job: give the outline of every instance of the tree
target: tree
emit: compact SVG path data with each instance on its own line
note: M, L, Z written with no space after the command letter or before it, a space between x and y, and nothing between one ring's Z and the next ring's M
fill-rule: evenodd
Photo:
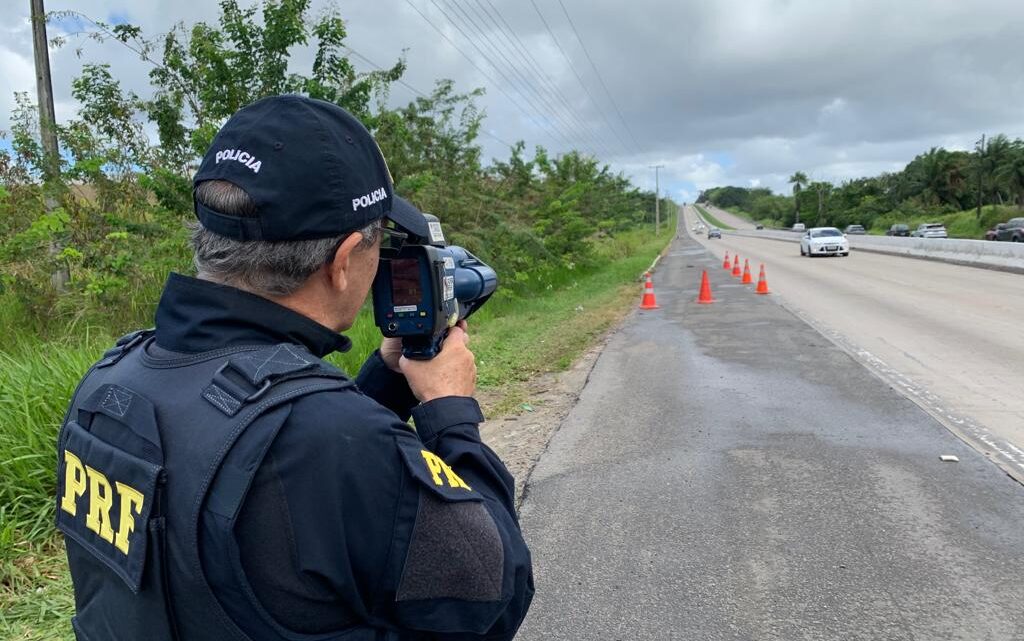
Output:
M906 168L916 191L920 195L926 204L940 205L947 204L959 207L960 203L957 197L965 182L964 171L966 164L966 154L950 152L942 148L932 147L929 151L916 157Z
M834 187L830 183L821 181L816 181L809 185L811 191L817 195L817 216L815 226L820 226L825 222L827 213L827 201Z
M988 193L995 196L994 200L990 195L987 201L991 203L997 199L1000 205L1004 202L1003 193L1012 199L1009 186L1003 178L1006 174L1000 170L1010 163L1014 155L1014 144L1005 134L998 134L990 139L985 147L980 153L978 168L986 179L985 183L988 187ZM983 199L986 193L982 192Z
M788 180L788 182L793 185L792 191L794 198L794 204L795 222L799 222L799 195L803 188L808 184L809 180L805 173L801 171L796 171Z
M56 16L77 18L93 25L92 39L119 41L153 66L149 76L155 91L151 97L136 104L158 128L160 158L166 166L188 174L196 159L205 152L223 121L246 104L266 96L297 92L341 105L372 128L371 99L403 75L406 63L401 59L389 69L359 73L344 54L347 31L341 16L331 7L314 19L308 15L311 0L266 0L242 9L237 0L221 0L217 26L201 22L188 27L180 22L160 38L148 39L139 27L130 24L108 25L76 11L57 12ZM293 47L310 44L312 39L315 50L313 63L308 73L289 71L288 65Z
M1008 189L1012 199L1019 207L1024 208L1024 141L1017 139L1010 144L1005 160L997 167L995 174L996 179L1002 182Z

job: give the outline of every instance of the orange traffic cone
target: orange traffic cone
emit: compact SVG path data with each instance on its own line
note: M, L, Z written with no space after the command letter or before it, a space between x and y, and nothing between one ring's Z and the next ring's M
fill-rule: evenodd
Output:
M765 268L763 264L761 264L760 269L760 273L758 283L755 292L757 294L769 294L769 291L766 279Z
M739 259L738 255L735 255L733 264L732 273L733 277L737 277L741 276L741 270L739 264Z
M655 296L651 277L649 273L645 273L646 281L640 309L657 309L658 307Z
M744 264L744 268L741 283L744 284L752 284L752 279L749 266L749 260L745 259Z
M709 304L715 302L712 296L708 275L706 270L703 272L699 295L697 301L699 304Z
M729 270L731 267L728 250L725 253L723 265L723 269Z

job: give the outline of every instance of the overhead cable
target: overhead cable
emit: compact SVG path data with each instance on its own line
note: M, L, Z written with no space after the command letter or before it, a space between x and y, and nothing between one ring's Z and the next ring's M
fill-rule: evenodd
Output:
M537 6L535 0L530 0L532 6L544 25L547 31L569 66L579 83L595 106L604 121L624 149L628 150L630 148L614 128L601 107L583 81L571 60L562 47L550 26Z
M369 65L380 71L384 71L385 68L377 64L361 53L346 45L341 45L344 49ZM431 97L400 78L396 81L418 96L425 99L429 99ZM506 146L511 148L514 146L501 138L482 128L481 127L480 132L485 135Z
M501 84L497 83L490 74L484 70L467 54L453 41L410 0L405 0L408 5L415 11L443 38L450 44L479 72L513 104L517 109L540 129L545 127L539 122L513 97L506 92Z
M580 116L577 109L570 104L557 84L553 82L522 42L517 34L498 9L490 0L478 0L483 12L510 44L510 49L524 63L528 73L533 73L540 81L542 88L556 98L565 107L565 112L576 127L582 133L605 154L610 154L610 148L601 134L607 132L583 120Z
M498 67L465 31L435 0L429 0L432 5L441 12L448 21L462 36L467 41L476 49L480 56L484 58L487 62L502 78L510 87L515 85L508 77L501 68ZM532 99L527 95L521 95L525 102L529 104L540 116L544 126L562 138L564 144L571 146L571 142L568 138L562 131L560 127L549 121L544 123L544 110L538 108ZM503 93L507 94L499 87ZM490 82L494 82L492 78Z
M448 0L448 4L456 10L461 17L463 25L478 38L472 43L480 50L486 48L488 53L495 54L503 60L512 77L516 82L515 86L521 95L525 97L529 94L540 103L542 113L549 114L556 119L569 131L568 135L563 134L571 146L572 130L574 126L571 120L534 86L532 81L501 49L483 26L476 21L463 6L454 0ZM487 58L493 67L498 64L493 58Z
M636 150L640 153L641 149L620 110L614 98L604 81L597 67L589 53L562 0L557 0L578 41L583 51L609 100L613 106L623 127L630 137Z

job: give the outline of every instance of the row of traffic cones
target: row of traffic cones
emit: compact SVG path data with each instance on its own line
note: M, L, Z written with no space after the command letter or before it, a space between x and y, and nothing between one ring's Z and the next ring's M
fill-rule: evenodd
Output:
M739 255L734 256L734 261L730 264L728 252L726 253L723 264L724 269L731 270L732 276L741 277L741 284L753 284L748 260L744 259L744 266L741 272L739 265ZM660 308L657 304L650 272L644 272L645 284L640 309L647 310ZM697 301L701 304L710 304L715 302L712 295L708 274L705 269L702 274L701 284ZM764 264L760 264L760 276L754 293L762 295L769 294Z
M741 273L739 265L739 255L734 255L732 264L730 268L729 254L727 250L722 267L725 269L731 269L731 272L734 277L741 277L741 284L752 284L752 279L749 264L749 260L744 259L744 267ZM757 294L769 294L764 264L761 264L759 278L755 292Z

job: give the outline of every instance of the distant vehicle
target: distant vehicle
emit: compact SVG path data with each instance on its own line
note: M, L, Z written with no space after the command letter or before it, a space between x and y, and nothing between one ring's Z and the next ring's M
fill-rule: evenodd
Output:
M1001 222L985 232L985 241L993 241L998 240L999 232L1000 229L1006 229L1008 223Z
M893 224L890 228L886 233L887 236L903 236L905 237L910 236L909 226L905 224Z
M817 227L809 230L801 237L800 250L801 256L841 255L842 256L849 256L849 242L839 229L832 227Z
M918 226L918 228L911 233L911 237L930 238L947 238L948 236L947 231L944 225L940 223L923 223Z
M996 236L995 240L1001 241L1020 242L1024 242L1024 217L1011 218L1007 223L997 225L996 232Z
M806 230L805 224L803 223L795 223L792 227L792 231L801 231L801 232Z
M717 228L710 228L707 233L707 239L716 238L721 239L721 230Z
M848 235L862 235L866 234L865 228L861 225L850 224L845 228L844 233Z
M758 230L762 230L764 229L764 225L762 224L756 224L755 229Z

